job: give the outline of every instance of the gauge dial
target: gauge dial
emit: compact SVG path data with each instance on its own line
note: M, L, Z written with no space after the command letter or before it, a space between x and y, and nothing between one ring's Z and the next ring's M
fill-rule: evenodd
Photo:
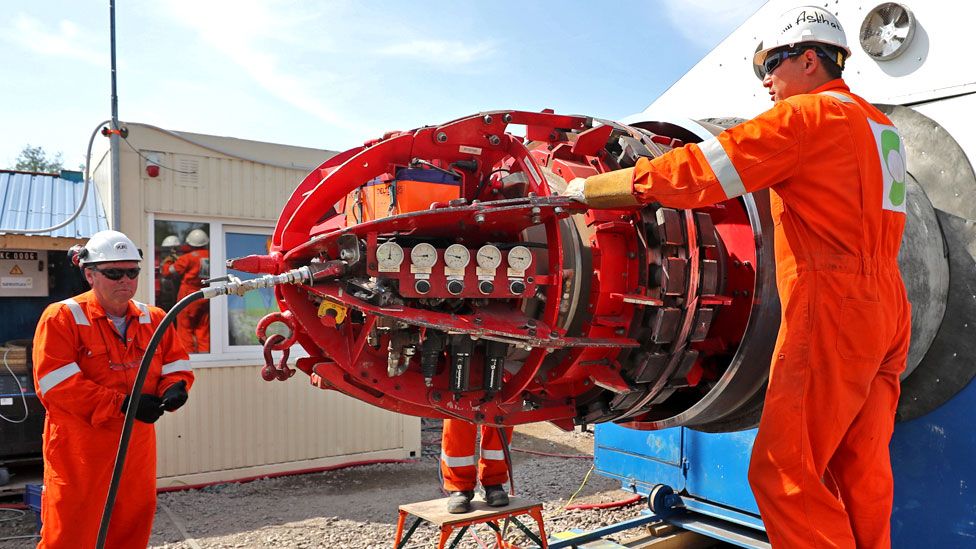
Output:
M421 243L412 248L411 253L411 261L414 266L421 269L430 269L437 261L437 251L430 243Z
M404 259L404 251L400 245L392 241L387 241L377 247L376 254L379 272L398 272Z
M500 250L495 246L490 244L481 247L476 254L476 258L478 266L484 269L493 271L499 267L501 263L502 257Z
M460 244L453 244L445 250L444 256L444 260L447 267L452 269L459 270L464 269L470 261L470 252L466 247Z
M516 271L525 271L532 264L533 258L532 252L526 246L517 246L508 251L508 257L507 255L509 268Z

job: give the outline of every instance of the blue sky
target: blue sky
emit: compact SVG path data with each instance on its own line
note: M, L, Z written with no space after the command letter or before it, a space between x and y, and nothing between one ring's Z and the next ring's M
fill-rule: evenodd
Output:
M149 123L171 129L337 150L350 148L387 131L438 123L479 111L503 108L558 111L616 119L640 111L765 1L659 0L608 2L457 1L429 2L258 0L117 0L119 119ZM25 143L63 153L66 167L75 168L83 161L88 138L96 124L110 117L109 29L108 0L5 0L0 19L0 63L6 80L0 88L0 167L10 167Z

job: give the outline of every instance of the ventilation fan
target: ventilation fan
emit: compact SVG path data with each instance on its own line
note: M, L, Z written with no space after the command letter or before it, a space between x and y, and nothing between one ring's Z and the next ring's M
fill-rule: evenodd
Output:
M893 2L887 2L874 7L866 16L860 28L859 39L863 51L873 58L880 61L889 60L898 56L906 50L913 39L917 24L916 20L911 10L901 4Z

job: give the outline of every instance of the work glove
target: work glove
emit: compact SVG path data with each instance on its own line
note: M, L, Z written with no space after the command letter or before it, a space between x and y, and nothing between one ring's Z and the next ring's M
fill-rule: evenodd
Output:
M188 398L185 381L180 381L168 387L162 396L162 405L165 410L171 412L176 410L184 405Z
M578 177L569 182L562 195L585 204L586 202L584 191L586 178Z
M158 397L148 394L141 394L137 406L135 415L136 419L144 423L151 424L156 422L163 415L163 401ZM124 400L121 407L121 412L125 415L130 399L131 395L127 395Z

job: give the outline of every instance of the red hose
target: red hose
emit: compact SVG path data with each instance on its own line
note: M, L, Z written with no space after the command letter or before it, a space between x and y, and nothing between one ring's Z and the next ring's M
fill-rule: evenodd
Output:
M158 488L156 493L163 493L199 489L216 485L238 483L246 483L261 479L272 478L322 472L369 465L385 463L414 463L419 460L413 459L376 459L343 463L334 465L305 469L265 474L229 480L224 480L190 485L172 486Z
M608 509L622 507L639 502L644 497L640 495L635 495L624 500L603 503L583 504L576 504L565 507L566 510L581 510L604 509Z
M581 459L592 460L593 456L577 454L568 454L550 453L525 449L512 447L511 450L523 453L542 456L569 459Z
M28 509L28 505L21 503L0 503L0 509L24 510Z

